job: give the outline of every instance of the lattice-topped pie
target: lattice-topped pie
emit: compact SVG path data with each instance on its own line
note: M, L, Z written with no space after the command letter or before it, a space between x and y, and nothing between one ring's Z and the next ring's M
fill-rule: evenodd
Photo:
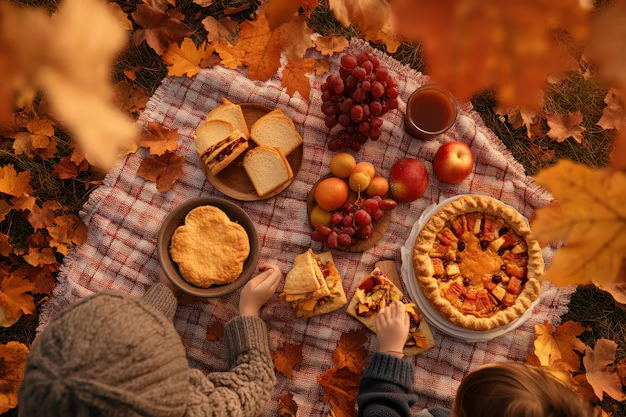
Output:
M413 258L416 278L424 294L430 303L444 318L461 327L473 330L484 331L508 324L522 315L538 297L544 266L541 250L537 241L531 238L530 229L525 219L515 210L499 201L489 197L476 195L465 195L446 205L429 220L416 239Z

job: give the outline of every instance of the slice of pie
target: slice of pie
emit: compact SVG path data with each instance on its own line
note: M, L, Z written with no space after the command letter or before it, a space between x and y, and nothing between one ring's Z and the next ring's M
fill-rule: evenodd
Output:
M522 315L538 297L544 266L541 250L537 241L533 239L527 222L516 210L493 198L477 195L466 195L446 205L429 220L416 239L413 257L416 278L424 294L430 303L443 317L456 325L470 330L485 331L509 324Z
M414 356L435 346L434 340L429 327L416 305L405 299L403 294L386 276L383 272L375 268L370 275L362 280L354 295L350 304L347 309L347 313L358 320L376 334L376 314L395 300L399 300L403 302L410 319L410 328L403 351L408 356Z

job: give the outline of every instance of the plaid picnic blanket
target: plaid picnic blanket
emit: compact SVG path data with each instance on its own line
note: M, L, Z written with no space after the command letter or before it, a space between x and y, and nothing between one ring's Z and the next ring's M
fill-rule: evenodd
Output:
M190 198L211 195L225 197L208 183L199 166L193 143L193 131L223 96L236 103L257 103L270 107L279 107L294 121L304 140L304 159L301 169L292 185L275 198L254 202L237 202L254 220L260 239L260 261L276 263L285 273L290 269L295 256L311 247L316 253L323 250L321 244L310 241L306 207L306 195L316 181L329 172L329 162L333 155L325 146L330 133L324 125L319 87L325 77L313 77L310 102L286 94L280 86L280 73L266 82L250 81L243 72L218 66L201 71L195 78L166 78L147 105L138 123L144 127L151 120L180 132L178 154L185 156L184 175L168 192L159 193L153 184L135 175L141 160L149 155L145 149L120 161L85 205L81 214L89 230L88 241L67 256L59 277L60 282L40 318L40 332L52 317L64 307L98 291L113 289L136 295L144 294L144 285L156 283L159 267L156 252L157 235L162 221L173 208ZM400 109L385 115L380 141L366 143L356 160L372 161L380 174L386 176L396 159L407 157L423 161L430 173L430 184L423 197L410 204L402 204L393 212L391 224L385 236L377 245L363 253L333 252L349 300L361 278L368 274L379 259L394 259L400 271L400 249L423 209L431 204L457 194L474 193L489 195L511 205L528 217L536 207L547 205L551 196L532 181L499 140L483 123L479 115L467 104L461 109L455 126L437 140L428 142L412 139L404 133L402 116L409 93L429 81L427 77L374 50L362 41L353 41L348 49L356 53L365 49L376 54L381 61L396 72L399 83ZM547 320L554 326L565 311L573 288L556 288L546 283L531 319L514 332L485 343L465 343L433 330L437 347L412 359L417 367L414 390L420 395L415 411L425 407L450 406L457 387L464 375L485 363L523 360L532 350L534 335L533 325ZM328 415L328 406L322 402L322 390L315 377L334 365L332 356L341 334L361 325L341 310L308 320L296 319L290 305L280 302L276 295L260 313L269 328L270 346L274 351L285 342L302 344L304 359L290 380L279 374L273 399L262 412L262 416L278 416L278 397L288 391L293 393L301 415L316 417ZM237 291L226 297L178 307L174 325L183 338L191 366L206 372L225 370L228 364L224 341L207 341L206 328L216 320L224 323L236 316L239 295ZM457 185L444 184L434 177L431 161L442 142L461 140L471 147L475 160L475 169L467 180ZM372 353L377 349L376 337L371 332L366 346ZM332 73L339 69L339 55L330 58ZM546 262L553 254L546 250ZM321 58L316 51L310 57Z

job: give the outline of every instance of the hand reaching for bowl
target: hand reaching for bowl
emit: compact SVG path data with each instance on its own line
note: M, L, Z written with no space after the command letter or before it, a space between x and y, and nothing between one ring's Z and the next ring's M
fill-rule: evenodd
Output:
M396 300L387 307L382 309L377 315L376 320L376 325L377 337L379 344L379 352L396 356L400 358L404 357L403 349L406 342L410 326L410 320L406 310L405 305L401 302Z
M276 291L279 283L282 277L282 273L276 265L268 264L264 264L259 267L262 273L251 279L247 283L241 291L239 307L240 316L258 316L259 310L266 302L270 300Z

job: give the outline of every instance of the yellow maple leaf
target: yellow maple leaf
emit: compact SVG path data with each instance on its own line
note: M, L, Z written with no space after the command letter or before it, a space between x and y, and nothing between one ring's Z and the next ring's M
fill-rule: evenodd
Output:
M535 348L534 352L542 366L551 366L557 364L560 368L574 372L579 370L580 366L580 358L576 351L580 352L584 352L586 345L576 337L581 335L585 330L580 323L569 321L557 327L553 335L553 328L546 320L544 323L535 325L536 339L534 343Z
M3 365L0 369L0 381L2 381L2 389L0 392L0 414L4 414L11 409L17 407L18 397L18 390L24 377L24 369L29 351L27 346L19 342L11 341L4 345L0 344L0 361Z
M217 63L217 56L213 56L213 47L203 42L200 47L196 49L194 42L189 38L185 38L179 47L177 43L170 43L167 50L162 57L163 61L168 65L168 76L182 76L186 74L190 78L194 76L199 72L201 68L205 68L213 64Z
M297 90L305 100L309 100L310 90L310 80L305 74L312 72L316 63L316 59L306 58L295 63L289 62L282 72L282 86L287 88L287 92L291 97Z
M609 169L594 169L562 158L556 165L539 172L535 178L536 182L550 191L558 202L536 210L536 217L531 226L535 238L542 242L566 242L566 245L558 249L552 263L544 277L558 285L579 284L593 282L601 284L608 283L616 280L626 251L626 205L623 200L626 193L626 173Z
M1 310L0 318L2 318L0 324L4 327L9 327L21 317L22 313L31 314L35 313L35 308L33 296L27 293L35 289L35 285L27 279L11 275L0 280L0 312Z
M226 40L220 40L219 42L217 41L212 42L212 45L217 53L218 53L221 60L220 64L228 68L233 69L243 65L243 59L245 55L245 52L235 48L231 43Z
M24 154L30 157L34 156L33 151L37 149L46 149L50 144L51 138L54 134L54 130L53 123L48 119L40 119L39 117L35 117L28 122L26 127L27 127L28 132L19 132L14 135L15 140L13 145L16 155L20 155Z
M29 183L31 176L30 170L25 171L18 174L13 165L11 164L0 168L0 192L17 197L28 196L34 192Z

